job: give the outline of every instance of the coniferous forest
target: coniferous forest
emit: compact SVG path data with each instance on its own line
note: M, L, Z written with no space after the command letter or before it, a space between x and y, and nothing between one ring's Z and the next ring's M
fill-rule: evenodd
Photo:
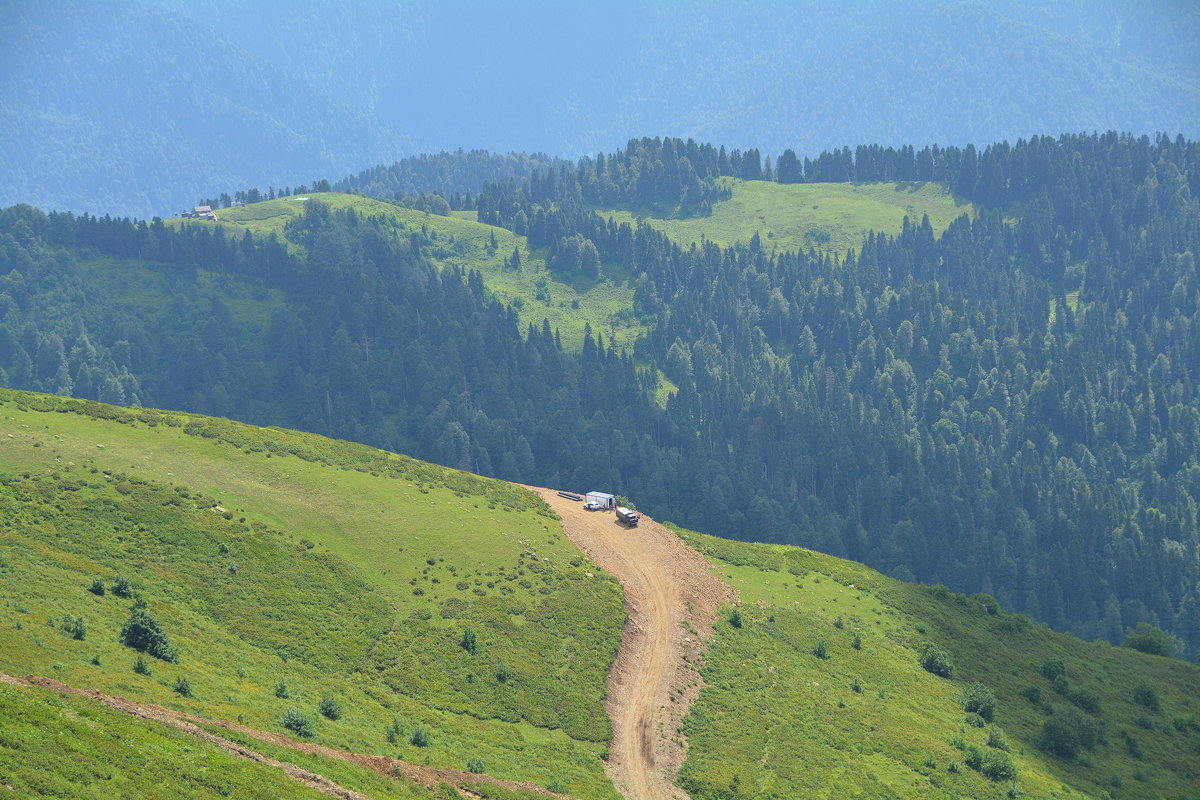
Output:
M357 440L487 475L547 486L614 487L654 516L730 538L796 544L865 562L894 576L994 595L1005 607L1082 636L1119 642L1140 622L1175 635L1178 655L1193 658L1200 646L1200 273L1200 145L1187 139L1104 133L962 148L861 146L804 158L789 150L775 157L675 139L642 139L617 152L570 162L453 153L363 173L340 186L389 199L434 191L480 220L526 236L557 270L632 275L635 314L647 328L630 349L617 349L603 330L588 330L580 348L549 326L524 324L490 294L479 274L431 264L432 236L399 231L393 222L311 202L281 237L12 207L0 213L0 384L116 403L184 409ZM600 205L667 206L701 217L729 194L725 177L785 182L936 181L975 205L938 237L927 220L909 219L897 235L875 233L851 253L777 251L756 236L746 246L679 245L648 225L619 224L594 212Z

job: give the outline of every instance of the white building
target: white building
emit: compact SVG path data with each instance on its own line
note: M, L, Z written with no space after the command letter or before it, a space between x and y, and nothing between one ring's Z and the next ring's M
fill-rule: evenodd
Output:
M587 502L594 502L598 504L601 509L611 509L616 507L616 500L614 495L600 492L588 492L585 498Z

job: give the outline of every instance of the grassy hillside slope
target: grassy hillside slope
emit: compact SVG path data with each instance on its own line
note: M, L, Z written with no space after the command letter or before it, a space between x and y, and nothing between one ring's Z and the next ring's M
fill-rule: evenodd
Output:
M684 246L704 238L724 246L749 242L757 231L766 249L790 250L816 248L843 252L849 248L859 248L867 231L899 233L905 215L916 224L927 213L934 231L940 235L952 220L965 213L973 215L973 207L938 184L925 182L781 184L767 181L744 181L725 178L733 197L713 205L711 217L674 218L661 212L638 209L599 210L602 215L633 224L640 219L662 231Z
M605 676L624 619L620 588L568 544L551 512L531 492L345 442L182 414L134 410L3 390L0 406L0 672L48 675L66 683L278 732L289 708L310 718L317 742L457 770L478 758L494 776L560 785L580 797L613 797L599 758L611 733L602 706ZM136 652L119 641L136 596L140 596L180 654L176 663L147 656L145 672L134 671ZM337 720L317 712L325 696L342 707ZM118 574L128 578L131 597L114 595Z
M1200 668L1183 662L1099 643L1087 644L1004 612L985 594L970 598L933 587L898 582L857 564L797 548L737 543L681 531L741 593L738 626L730 615L720 623L703 672L707 685L683 726L691 747L679 780L695 798L1055 797L1188 798L1200 791ZM994 693L994 712L988 721L966 713L961 699L974 681ZM955 668L951 680L921 669L921 650L927 643L941 649ZM1066 743L1065 729L1096 740L1069 757L1048 752L1047 729L1058 733L1053 742ZM1016 773L1012 778L999 765L1007 755ZM993 771L996 781L985 777L972 763Z
M569 544L546 504L522 488L344 442L179 413L123 408L0 389L0 673L46 675L63 683L350 750L448 769L480 768L499 778L528 781L582 798L616 798L601 761L611 734L603 708L606 674L625 618L620 587ZM702 673L706 684L682 727L690 752L677 780L695 800L810 797L913 798L1191 798L1200 785L1200 668L1182 662L1074 639L1000 610L992 599L895 581L857 564L797 548L739 543L678 530L742 596L739 607L722 612ZM215 784L209 770L225 757L140 721L40 691L0 687L0 781L27 791L89 798L112 782L139 796L156 780L196 785L195 797L256 782L256 768L229 767ZM389 786L370 772L212 728L273 758L292 761L372 796L425 797L419 787ZM169 638L178 660L142 655L120 640L140 602ZM941 676L921 667L928 645L955 669ZM43 731L56 728L73 734L50 747ZM309 731L283 724L288 714L306 717Z
M632 316L633 287L627 276L618 271L612 279L596 281L578 275L564 281L564 276L547 269L543 250L531 250L526 239L507 230L477 222L470 213L442 216L356 195L332 192L286 197L217 211L219 225L263 235L275 234L286 240L286 223L302 214L305 202L311 198L327 204L332 210L352 209L362 215L384 217L393 221L399 234L426 233L432 241L422 252L437 264L479 271L489 289L504 303L517 305L523 324L540 326L544 318L562 334L564 346L577 350L581 347L585 324L619 345L630 345L644 327ZM169 225L213 225L210 221L168 220ZM520 255L520 269L507 268L504 263L512 258L514 250Z
M237 798L269 800L281 797L315 800L329 796L286 777L277 768L240 758L208 742L155 722L138 720L87 699L61 695L48 690L0 686L0 783L11 797L123 797L153 800ZM383 779L352 768L330 769L333 764L309 760L307 768L333 778L346 788L368 792L373 800L440 797L417 785ZM256 741L245 744L261 753L265 749ZM278 753L279 757L295 761L293 752Z

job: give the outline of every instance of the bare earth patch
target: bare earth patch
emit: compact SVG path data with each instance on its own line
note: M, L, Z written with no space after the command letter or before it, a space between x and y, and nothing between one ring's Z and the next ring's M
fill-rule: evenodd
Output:
M598 565L615 576L624 587L628 617L616 659L609 673L606 709L614 726L607 770L616 787L630 800L684 800L687 796L673 781L686 756L686 742L679 732L681 721L703 685L698 671L719 605L737 602L737 592L712 574L708 561L667 529L643 515L637 528L628 529L617 522L613 511L584 511L581 503L557 496L557 491L531 487L560 515L566 536Z

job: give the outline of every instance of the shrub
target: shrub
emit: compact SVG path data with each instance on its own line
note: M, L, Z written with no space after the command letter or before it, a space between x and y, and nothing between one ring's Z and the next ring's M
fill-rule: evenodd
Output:
M1156 713L1160 712L1161 706L1160 699L1156 691L1151 687L1145 683L1141 683L1134 688L1132 698L1135 703L1144 707L1150 711Z
M1174 648L1174 642L1171 636L1165 632L1147 623L1143 622L1137 625L1135 630L1128 630L1124 646L1146 653L1163 656L1169 656Z
M501 683L507 683L513 676L513 674L502 660L497 666L495 674L496 679Z
M281 725L299 736L305 738L310 738L315 735L315 728L312 720L308 716L293 708L289 708L284 713L281 720Z
M1044 678L1051 682L1060 677L1066 677L1066 670L1064 662L1058 659L1054 659L1045 661L1040 668L1040 672Z
M852 642L852 647L857 650L862 650L862 638L860 633L856 632L853 637Z
M1074 708L1055 708L1052 716L1046 719L1038 739L1038 746L1043 750L1065 759L1073 759L1080 748L1089 749L1094 746L1097 736L1096 727L1092 721Z
M173 691L184 697L192 697L193 695L192 688L189 680L185 677L178 677L173 687Z
M460 646L467 652L472 655L476 654L478 650L478 645L477 636L471 627L466 627L463 632L459 642Z
M393 717L391 723L385 729L385 737L389 744L396 744L403 732L403 728L398 718Z
M418 725L414 727L409 739L410 744L417 747L427 747L432 743L429 735L424 728Z
M178 662L178 652L171 644L166 634L159 623L149 612L144 602L140 600L133 605L130 617L125 624L120 635L121 643L152 656L171 663Z
M135 673L147 676L151 675L151 670L144 656L139 654L134 662L133 669Z
M1091 713L1096 714L1100 712L1100 700L1098 695L1093 691L1084 687L1080 687L1069 692L1067 697L1070 702L1082 709Z
M1020 694L1035 705L1040 704L1042 697L1042 693L1040 688L1034 685L1030 685L1021 691Z
M970 726L978 728L983 728L987 724L983 717L978 714L972 712L965 715L964 720Z
M132 593L132 585L128 578L122 574L116 574L113 579L113 584L111 588L112 593L118 597L127 598L131 597Z
M73 618L69 616L64 618L63 625L64 630L70 633L75 640L82 641L86 639L86 623L82 616Z
M1001 750L988 750L981 753L978 771L990 780L997 782L1005 780L1013 780L1016 776L1016 769L1008 753Z
M820 659L825 660L830 658L826 642L823 640L818 640L811 652L815 656Z
M1010 744L1000 728L992 725L988 733L987 746L991 748L1006 751L1010 751Z
M486 772L486 762L479 758L470 758L466 763L466 768L468 772L478 774Z
M947 769L949 773L956 774L960 773L961 769L960 766L960 762L957 760L951 760L948 764Z
M739 609L734 608L729 620L730 624L735 628L739 629L743 627L743 619Z
M927 642L922 647L920 655L920 664L927 672L946 678L953 678L955 668L947 653L936 645Z
M323 696L318 706L318 712L331 721L335 721L341 718L342 714L342 706L336 699L330 696Z
M88 589L88 591L98 596L104 596L106 591L103 579L97 577L92 582Z
M976 714L989 722L993 719L996 703L995 694L991 688L979 682L970 682L964 686L961 700L964 711Z
M844 628L844 622L843 617L840 615L836 617L834 623L834 627L840 630Z
M282 678L278 680L274 689L274 693L277 698L286 699L290 699L290 690L285 679Z

